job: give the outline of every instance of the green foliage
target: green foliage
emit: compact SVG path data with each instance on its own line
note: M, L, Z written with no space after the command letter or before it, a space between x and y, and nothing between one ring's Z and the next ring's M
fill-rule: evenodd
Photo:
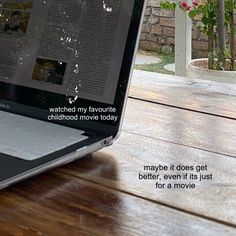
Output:
M176 3L170 2L162 2L161 1L160 6L162 9L171 10L175 10L176 6Z
M209 58L212 62L212 68L210 69L217 70L225 70L225 66L227 65L229 67L230 62L229 60L231 57L230 48L228 47L227 46L223 52L223 56L224 54L225 58L227 58L226 60L226 65L225 64L218 60L219 56L220 52L221 53L218 49L214 49L213 51L209 52Z
M198 19L197 29L201 32L209 37L213 41L211 51L209 51L209 58L213 63L213 68L218 70L224 69L224 65L220 65L218 60L223 53L226 60L231 58L232 53L230 53L229 46L226 45L224 52L220 51L217 44L218 42L218 38L223 35L218 35L217 30L217 12L218 8L217 4L217 0L210 0L206 3L193 4L189 5L184 1L180 0L175 4L166 0L161 3L161 7L170 10L174 10L178 6L182 10L186 12L191 19ZM225 4L225 10L224 8L225 16L225 24L226 34L228 34L223 36L230 38L230 34L234 29L232 25L232 13L236 7L236 0L224 0Z

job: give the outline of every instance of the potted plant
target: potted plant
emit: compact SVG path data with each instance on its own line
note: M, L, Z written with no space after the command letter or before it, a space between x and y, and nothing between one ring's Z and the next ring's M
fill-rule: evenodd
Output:
M161 1L161 8L173 10L178 7L184 11L192 19L197 19L199 23L198 26L198 30L208 37L208 58L204 58L192 60L188 66L188 75L192 77L217 81L236 83L236 79L235 42L235 32L234 11L236 8L236 0L192 0L191 4L189 4L185 1L177 0L175 2L171 1Z

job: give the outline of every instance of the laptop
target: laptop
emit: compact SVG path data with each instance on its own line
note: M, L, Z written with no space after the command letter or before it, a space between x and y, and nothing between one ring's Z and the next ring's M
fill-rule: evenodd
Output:
M120 133L131 73L141 28L141 24L145 6L145 0L95 0L91 1L85 0L33 0L11 1L0 1L0 162L0 189L53 168L63 165L110 145L117 139Z

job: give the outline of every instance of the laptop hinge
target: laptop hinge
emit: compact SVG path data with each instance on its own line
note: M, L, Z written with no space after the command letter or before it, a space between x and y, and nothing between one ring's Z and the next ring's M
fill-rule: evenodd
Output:
M107 147L112 145L113 144L113 140L114 140L113 136L110 136L104 140L104 147Z

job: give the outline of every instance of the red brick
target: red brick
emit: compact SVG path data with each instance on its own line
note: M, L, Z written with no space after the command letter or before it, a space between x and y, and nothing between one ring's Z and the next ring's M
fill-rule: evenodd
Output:
M208 41L208 36L202 33L201 32L199 39L203 41Z
M166 40L166 45L175 45L175 38L171 37L167 37Z
M196 40L198 38L199 34L199 32L195 30L192 30L192 39Z
M141 33L140 40L143 40L143 42L146 38L146 33Z
M153 42L157 42L157 36L152 34L150 34L146 36L146 40L149 41Z
M174 37L175 35L175 28L163 27L163 35L167 36L171 36Z
M141 49L146 50L153 50L160 49L160 47L157 43L144 41L141 41L139 46L140 46Z
M151 24L155 24L159 22L159 17L153 16L151 17L150 18L150 22Z
M160 6L160 2L156 0L148 0L147 3L147 7L151 6L152 7L159 7Z
M162 35L162 27L158 25L156 25L152 26L152 28L151 33L154 34L158 35Z
M208 42L199 41L193 40L192 47L193 45L193 49L202 50L206 50L207 52L208 48Z
M152 14L156 16L163 17L174 17L174 13L173 11L157 8L153 8Z
M146 33L150 33L151 29L151 27L149 25L145 24L144 23L142 30L142 32Z
M160 25L163 26L175 27L175 19L173 18L160 18Z
M166 43L166 37L160 37L162 36L158 37L158 44L163 45L167 44Z
M193 58L207 58L208 56L208 52L204 50L193 50L193 54L192 52L193 56Z
M151 14L151 8L146 8L145 11L145 16L150 16Z

